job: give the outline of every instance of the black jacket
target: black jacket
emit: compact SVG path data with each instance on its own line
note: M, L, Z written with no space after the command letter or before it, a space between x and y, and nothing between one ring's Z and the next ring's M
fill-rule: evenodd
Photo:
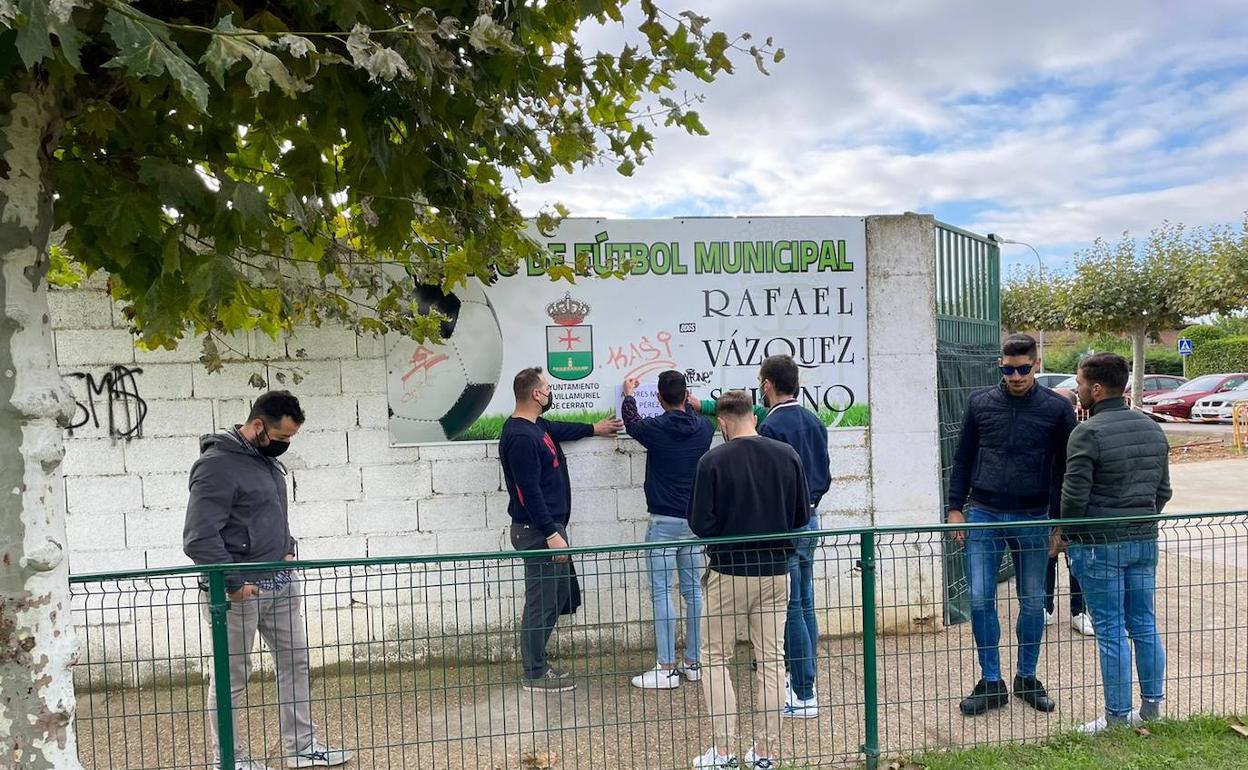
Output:
M975 391L969 399L949 482L947 509L962 510L969 501L994 510L1009 511L1047 511L1055 515L1059 506L1062 479L1065 469L1067 439L1077 423L1071 403L1048 388L1036 385L1024 396L1016 397L1008 394L1004 382L999 385Z
M289 528L287 491L283 471L277 461L263 456L249 447L231 430L200 437L201 455L192 466L189 479L189 498L183 537L184 552L195 564L224 564L244 562L277 562L295 553L296 545ZM228 591L238 590L244 582L270 576L263 574L228 573L225 581Z
M1062 493L1060 517L1066 519L1153 515L1160 513L1171 497L1168 463L1169 444L1161 428L1147 416L1127 408L1123 397L1105 399L1094 406L1092 417L1078 426L1070 436L1067 467ZM1153 538L1157 536L1156 522L1125 522L1121 525L1063 526L1064 534L1070 540L1083 543L1100 543Z
M634 397L628 396L623 399L621 413L626 432L647 450L644 490L649 514L686 518L697 463L710 447L715 431L712 421L689 409L665 412L655 417L641 418Z

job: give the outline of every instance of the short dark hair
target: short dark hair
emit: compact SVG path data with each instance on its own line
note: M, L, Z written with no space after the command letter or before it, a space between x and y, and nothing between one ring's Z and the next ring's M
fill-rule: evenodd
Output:
M263 420L267 426L273 427L280 423L283 417L290 417L295 424L302 425L305 421L305 415L297 398L289 390L273 390L260 395L253 403L247 421L250 422L258 418Z
M663 402L669 405L676 406L684 403L687 395L687 382L684 374L674 370L667 370L660 374L658 380L658 393Z
M745 390L730 390L725 392L716 400L716 414L727 419L741 419L751 414L753 410L753 400Z
M543 367L529 367L518 372L513 381L513 390L515 397L519 400L527 399L532 393L541 383L541 377L543 373Z
M1129 378L1129 367L1125 358L1115 353L1103 352L1093 354L1083 359L1079 364L1079 368L1082 372L1085 380L1091 384L1101 384L1105 389L1108 395L1113 396L1121 395L1125 389Z
M1002 357L1021 356L1026 356L1033 360L1037 358L1037 340L1029 334L1021 333L1009 335L1002 344L1001 353Z
M799 387L799 368L791 356L781 354L767 357L761 364L759 376L761 380L770 380L778 393L784 395L795 395Z

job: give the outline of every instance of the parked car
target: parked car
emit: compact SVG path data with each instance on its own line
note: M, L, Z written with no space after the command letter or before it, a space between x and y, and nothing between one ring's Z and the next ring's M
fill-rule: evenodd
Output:
M1148 397L1158 395L1172 391L1186 383L1187 379L1173 375L1151 375L1145 375L1143 386L1143 396L1147 401ZM1051 388L1056 392L1075 402L1076 379L1073 375Z
M1204 397L1232 390L1248 381L1248 373L1219 374L1203 375L1187 382L1172 391L1160 393L1145 398L1142 409L1159 419L1167 417L1185 419L1190 419L1194 404Z
M1207 422L1231 422L1233 409L1236 403L1248 402L1248 380L1234 389L1203 397L1197 401L1191 410L1191 419Z
M1035 379L1038 384L1049 388L1053 388L1074 375L1063 373L1055 373L1043 372L1037 374Z

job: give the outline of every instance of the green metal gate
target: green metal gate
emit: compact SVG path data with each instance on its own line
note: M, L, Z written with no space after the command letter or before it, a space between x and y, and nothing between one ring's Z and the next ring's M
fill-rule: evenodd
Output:
M974 389L991 385L1000 379L995 367L1000 350L1000 266L998 245L986 238L937 221L937 266L936 297L939 417L943 500L968 396ZM969 602L961 549L948 539L945 555L946 623L960 623L969 619Z

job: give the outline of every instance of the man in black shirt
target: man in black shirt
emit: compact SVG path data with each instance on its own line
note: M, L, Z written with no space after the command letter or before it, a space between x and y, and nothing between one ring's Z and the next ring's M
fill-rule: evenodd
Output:
M592 424L549 421L540 416L552 407L551 388L541 368L527 368L516 374L513 384L517 407L504 425L499 447L512 521L510 536L513 547L522 551L567 548L571 492L566 460L560 443L595 436L615 436L624 424L614 417ZM574 689L574 682L564 673L555 671L546 664L546 647L559 615L572 613L579 604L579 596L574 595L573 569L567 555L524 559L526 596L521 629L521 649L524 666L524 690L558 692Z
M761 697L755 713L765 732L746 755L744 766L764 770L776 767L774 753L779 744L780 719L785 700L783 634L789 591L788 562L794 551L793 541L787 538L708 545L709 568L704 577L703 652L703 690L711 720L714 745L694 762L694 768L735 767L737 701L727 666L735 645L738 616L749 616L749 636L757 666L757 688ZM717 419L726 443L707 452L698 463L689 510L690 527L700 538L786 533L806 526L810 516L809 496L800 458L789 445L758 435L750 397L743 391L728 391L717 402Z

